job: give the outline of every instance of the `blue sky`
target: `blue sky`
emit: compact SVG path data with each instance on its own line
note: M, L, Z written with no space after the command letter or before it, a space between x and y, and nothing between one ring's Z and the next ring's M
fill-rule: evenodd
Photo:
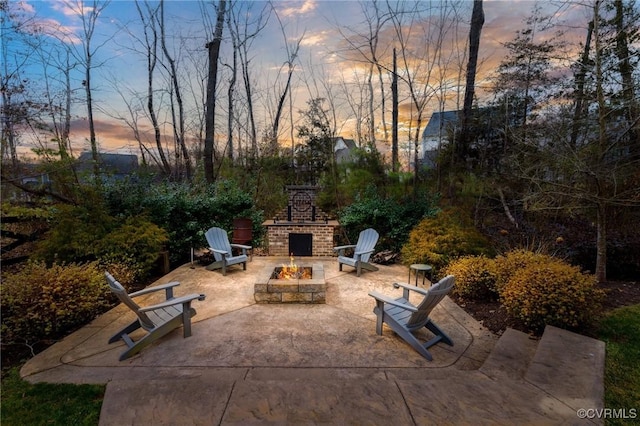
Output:
M321 92L318 81L336 81L338 74L358 67L338 54L344 47L342 36L364 31L365 20L360 3L355 1L306 0L302 1L273 1L280 22L272 15L267 25L251 47L251 68L256 81L256 104L260 106L258 118L261 123L268 123L272 113L274 101L283 82L282 67L287 58L284 37L289 45L303 36L296 67L293 103L296 109L302 109L315 90ZM99 65L92 74L94 94L98 108L99 134L100 143L105 151L136 149L132 131L116 119L127 115L123 99L132 98L134 92L144 92L146 76L145 56L133 52L140 47L132 40L141 34L138 15L133 0L113 0L102 13L92 44L96 47L95 64ZM587 18L585 9L560 7L561 2L547 1L484 1L485 21L482 34L480 68L486 71L494 68L504 54L501 43L513 39L516 30L523 28L523 21L537 3L546 13L563 13L564 29L572 31L574 37L566 36L569 43L577 42L582 38ZM213 2L170 0L166 2L167 31L174 42L171 47L173 54L192 69L188 77L193 85L200 78L198 73L206 70L206 51L204 47L208 32L202 18L207 11L213 16ZM78 14L70 13L64 1L38 1L28 0L14 4L22 3L25 16L31 16L52 33L65 34L69 43L78 43L82 27ZM348 111L336 119L341 121L339 128L348 134L351 124ZM469 0L459 3L461 16L468 18L473 4ZM224 63L230 63L230 45L226 41L221 52ZM250 2L252 14L257 14L266 2ZM78 124L82 124L83 110L80 102L74 111ZM86 135L79 125L75 137L80 145ZM468 28L464 23L460 28L459 39L466 39ZM197 109L198 98L190 94L190 108ZM82 78L78 73L73 84L78 88ZM429 104L428 108L431 112L436 106ZM227 72L223 65L221 73ZM225 38L229 33L225 27Z

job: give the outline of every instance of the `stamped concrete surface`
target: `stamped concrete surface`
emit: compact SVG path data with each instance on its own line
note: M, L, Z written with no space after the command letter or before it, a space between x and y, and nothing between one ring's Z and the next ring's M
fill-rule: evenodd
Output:
M175 295L204 292L206 300L192 304L197 312L192 324L192 337L183 339L181 327L128 360L117 361L125 343L107 344L110 336L134 319L134 314L121 304L25 363L20 374L31 382L86 383L108 383L100 418L100 425L141 424L179 425L194 424L381 424L411 425L420 424L585 424L576 417L576 408L601 408L601 378L584 378L584 371L574 372L581 377L579 384L595 386L595 391L566 392L574 373L563 371L565 388L560 389L550 378L554 367L547 362L554 355L553 342L567 344L558 332L548 340L551 347L534 356L535 348L526 349L527 357L493 354L494 346L508 351L512 344L496 344L499 339L447 298L431 313L434 321L453 338L454 346L439 344L431 348L433 362L427 361L385 326L382 337L375 333L374 301L367 293L373 289L398 298L401 293L391 284L408 280L408 269L402 265L381 266L378 272L364 272L359 278L348 265L340 272L335 258L300 258L297 264L323 263L327 283L326 304L255 304L254 295L255 274L269 265L280 266L290 259L254 256L244 272L238 265L229 269L226 276L198 265L183 265L157 282L181 281ZM600 368L605 349L592 341L580 347L580 335L570 345L578 345L583 362L578 362L579 368ZM137 299L142 306L160 301L163 295L154 294ZM515 361L525 363L513 368L514 374L495 374ZM431 335L426 329L420 333L425 340ZM572 362L569 355L562 366Z

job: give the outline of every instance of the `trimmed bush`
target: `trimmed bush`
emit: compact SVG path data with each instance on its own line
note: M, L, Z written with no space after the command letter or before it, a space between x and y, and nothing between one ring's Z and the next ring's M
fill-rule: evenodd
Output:
M603 292L596 287L596 280L594 276L582 273L579 268L556 260L552 260L542 264L530 265L514 272L504 288L501 295L503 305L510 314L519 319L533 330L539 332L547 325L570 329L576 329L592 322L600 311Z
M544 265L550 262L559 261L552 256L521 249L510 251L503 255L497 256L495 260L496 279L495 286L497 292L500 293L514 274L524 268L537 265Z
M495 288L496 276L496 268L495 261L484 256L464 256L449 263L442 272L443 276L450 275L454 275L456 280L453 292L457 296L474 300L497 300L498 294Z
M432 265L437 271L456 258L467 255L483 255L492 256L492 251L488 241L461 212L453 209L447 209L438 213L435 217L424 219L410 232L409 240L402 248L402 256L404 264L423 263Z
M90 321L111 306L111 295L102 271L98 268L96 263L63 265L55 264L49 268L42 262L29 262L24 269L15 274L8 274L3 277L1 306L2 312L2 331L3 343L23 343L32 344L40 341L59 338Z

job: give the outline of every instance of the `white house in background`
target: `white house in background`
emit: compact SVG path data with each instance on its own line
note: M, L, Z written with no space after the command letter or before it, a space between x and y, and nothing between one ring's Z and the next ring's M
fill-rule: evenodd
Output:
M335 158L337 163L341 163L351 161L353 158L353 154L357 146L353 139L346 139L340 136L333 138L334 149L333 149Z
M421 151L418 156L428 165L432 165L439 146L444 142L453 131L457 129L462 111L450 111L434 112L423 132L422 137L422 142Z

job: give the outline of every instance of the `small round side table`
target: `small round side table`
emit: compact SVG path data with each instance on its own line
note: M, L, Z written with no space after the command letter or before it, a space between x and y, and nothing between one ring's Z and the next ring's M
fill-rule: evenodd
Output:
M431 281L431 276L432 266L425 264L411 264L409 267L409 278L408 282L411 283L411 270L415 271L415 285L417 286L418 279L418 275L422 272L423 278L422 283L424 287L425 279L428 272Z

